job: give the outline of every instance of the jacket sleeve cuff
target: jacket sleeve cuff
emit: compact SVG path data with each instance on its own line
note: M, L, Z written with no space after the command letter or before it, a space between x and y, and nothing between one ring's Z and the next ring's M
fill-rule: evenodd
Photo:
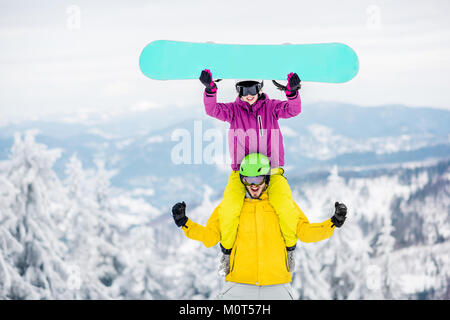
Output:
M217 88L216 91L210 91L207 89L205 89L205 95L209 97L212 97L216 95L217 93Z
M286 95L288 99L293 100L291 99L296 99L298 95L298 90L294 91L296 92L289 94L291 95Z
M188 219L184 226L182 226L182 229L185 230L190 228L193 224L193 223L188 217Z
M325 221L327 227L332 228L334 230L336 227L331 220L331 218Z

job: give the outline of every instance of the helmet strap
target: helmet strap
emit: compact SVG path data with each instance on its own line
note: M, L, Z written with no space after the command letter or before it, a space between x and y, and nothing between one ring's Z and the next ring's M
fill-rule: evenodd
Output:
M264 191L267 190L268 187L270 182L270 174L269 174L265 176L265 179L266 187Z

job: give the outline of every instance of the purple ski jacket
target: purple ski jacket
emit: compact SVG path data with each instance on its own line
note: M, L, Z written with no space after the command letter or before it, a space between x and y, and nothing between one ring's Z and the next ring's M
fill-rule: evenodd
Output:
M289 118L298 115L301 111L301 102L299 93L292 97L288 97L286 101L270 99L264 92L255 104L251 106L237 97L235 101L230 103L217 103L217 93L210 94L204 91L204 101L206 113L213 117L230 123L230 128L228 132L228 140L231 159L231 166L234 171L239 170L240 164L243 158L250 153L256 152L264 154L270 158L272 168L279 167L284 165L284 153L283 138L278 123L278 118Z

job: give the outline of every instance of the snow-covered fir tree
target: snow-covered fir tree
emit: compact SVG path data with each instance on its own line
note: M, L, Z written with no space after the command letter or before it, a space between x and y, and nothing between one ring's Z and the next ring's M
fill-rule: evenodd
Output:
M78 157L74 155L70 158L65 171L66 175L65 184L71 199L66 208L65 237L69 244L70 250L68 258L75 270L79 270L80 287L77 291L77 297L85 299L101 299L109 297L116 297L120 295L120 290L113 286L115 280L121 276L125 268L122 255L125 250L122 245L120 222L114 216L113 208L110 203L111 194L109 178L114 174L107 171L102 162L98 162L96 170L83 170L82 165Z
M2 186L2 210L0 230L1 239L0 270L2 296L7 299L58 299L71 298L67 293L67 265L63 258L67 249L64 243L60 240L62 231L59 224L64 220L63 211L59 205L64 194L63 188L52 168L55 161L60 155L60 150L49 150L46 146L35 141L36 132L29 131L23 136L16 134L9 159L1 164Z
M331 283L326 278L326 273L323 269L323 262L319 260L318 251L322 249L324 245L313 243L309 244L298 243L295 253L296 268L292 274L293 281L292 282L293 288L296 292L298 300L326 300L331 299Z
M310 259L312 266L303 268L307 271L312 269L315 263L319 263L321 267L314 267L321 282L326 283L329 288L327 294L322 295L321 299L363 299L366 288L363 280L369 260L370 246L360 229L355 218L352 200L352 193L345 180L339 174L338 166L333 166L327 180L321 183L320 187L308 189L301 195L300 202L305 204L305 213L311 222L319 222L330 218L334 213L334 205L336 201L346 204L348 209L347 220L342 228L336 228L332 237L319 243L312 245L317 248L314 259ZM300 283L294 282L294 288L298 290L297 285L306 286L302 290L313 290L315 284L306 282ZM309 264L309 261L302 261L301 264Z
M221 251L217 245L211 248L207 248L200 242L189 239L184 236L183 231L174 227L173 221L169 221L174 230L173 232L174 238L172 240L176 246L168 250L169 260L173 262L166 269L167 275L171 275L174 281L173 288L169 293L170 299L214 299L217 295L223 283L224 279L218 275L219 260L221 255ZM206 225L208 219L216 207L220 203L211 201L212 189L208 187L205 187L204 197L200 205L192 210L187 203L187 216L192 220L202 225Z
M385 299L402 298L394 295L398 291L398 282L395 273L395 266L393 263L392 255L394 251L395 239L392 235L394 230L390 217L385 218L377 240L374 246L375 255L377 263L382 271L380 282L380 289L381 297L385 298Z
M161 255L155 247L155 242L153 229L145 225L138 225L127 230L123 238L124 240L123 247L128 249L122 252L123 270L120 277L113 284L119 296L129 299L167 299L167 290L170 286L170 279L174 276L170 274L166 275L165 271L172 262L168 258L167 251Z

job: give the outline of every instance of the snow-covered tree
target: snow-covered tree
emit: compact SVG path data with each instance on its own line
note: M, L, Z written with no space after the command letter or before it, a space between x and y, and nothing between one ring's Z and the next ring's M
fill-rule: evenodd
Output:
M64 194L63 189L55 173L52 169L53 164L60 155L60 150L48 150L46 146L35 141L36 132L28 131L23 137L19 134L15 135L14 143L8 160L2 163L1 169L2 181L2 211L0 227L1 252L0 257L0 278L2 296L8 299L51 299L68 298L66 289L68 275L64 255L66 251L66 245L60 240L61 236L60 222L64 219L61 208L58 204Z
M202 243L186 238L182 231L173 227L173 238L169 240L173 243L172 248L167 251L168 260L165 271L165 274L173 279L172 286L168 293L171 299L214 299L217 295L223 282L223 278L219 277L218 272L219 261L221 254L219 247L206 248ZM218 203L210 200L213 190L206 186L202 202L197 208L191 209L188 203L187 214L190 219L202 225L206 225L207 220L213 212ZM174 226L173 221L169 223Z
M93 180L95 188L96 199L101 210L107 210L111 209L110 203L111 191L111 185L110 181L113 176L117 173L115 170L107 170L105 166L105 161L101 159L95 159L96 168L95 177Z
M386 299L392 299L396 297L393 295L398 284L399 283L396 278L395 269L395 265L393 265L393 261L391 255L394 253L395 239L393 236L394 228L392 225L392 219L388 218L383 220L383 225L381 229L377 240L374 246L375 255L377 264L380 268L381 272L380 282L381 280L380 286L381 296Z
M351 222L348 217L346 222L342 228L335 230L334 234L331 239L327 240L327 246L319 251L319 258L324 262L324 270L327 274L327 279L331 284L331 295L332 299L363 299L366 291L365 275L369 260L370 247L367 241L363 236L359 228Z
M325 246L322 244L307 244L299 243L295 252L296 265L292 283L293 288L297 293L297 298L300 300L318 300L331 299L331 283L326 278L326 274L323 270L323 262L318 259L318 251Z
M326 180L317 185L304 190L303 194L299 198L299 203L304 203L304 211L310 222L319 222L331 218L334 212L334 205L336 201L346 204L348 210L347 219L342 228L336 228L332 237L312 246L317 246L314 258L310 257L311 265L303 270L315 270L315 274L320 276L318 280L328 286L328 294L322 293L322 298L341 299L363 299L366 288L363 279L369 260L370 247L368 241L364 236L355 217L353 198L354 191L350 189L345 179L339 175L338 166L333 166ZM314 284L310 284L309 291L314 290ZM303 285L308 285L307 280Z
M70 248L68 259L74 268L79 271L80 283L77 297L85 299L114 297L117 292L112 292L112 285L116 278L120 276L123 270L122 251L119 222L115 218L109 201L111 192L109 178L113 175L106 170L101 161L96 170L84 170L80 161L74 154L67 164L65 171L66 175L65 184L69 193L70 201L66 207L65 236Z
M120 277L116 280L113 286L119 295L128 299L167 299L167 291L171 284L169 282L173 275L165 273L167 267L172 263L168 258L167 251L162 257L155 248L154 232L151 227L144 225L140 225L129 229L124 236L124 246L128 249L122 253L123 269Z
M17 255L22 251L22 244L13 236L11 232L17 225L17 220L12 209L12 204L18 191L12 183L4 176L6 169L9 165L9 162L0 163L0 187L0 206L1 210L0 221L0 298L6 298L10 293L11 289L12 279L17 273L12 263L12 258Z

